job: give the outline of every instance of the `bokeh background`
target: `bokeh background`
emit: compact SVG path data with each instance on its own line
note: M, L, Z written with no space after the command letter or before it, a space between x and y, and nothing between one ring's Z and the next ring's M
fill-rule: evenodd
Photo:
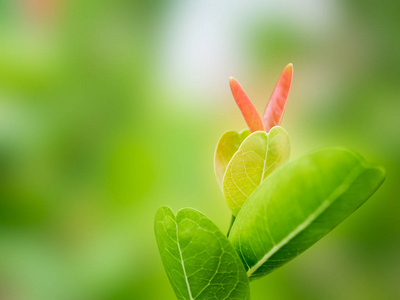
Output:
M263 110L283 67L291 61L294 65L294 79L285 116L282 124L291 136L292 159L320 147L341 146L352 148L387 169L387 179L375 195L353 215L305 253L272 274L251 284L252 299L400 299L400 76L400 2L383 0L225 1L91 0L0 0L0 300L175 299L158 253L153 231L153 216L160 205L170 205L174 210L193 206L207 215L225 232L231 216L213 174L213 153L220 135L227 130L242 130L245 123L230 94L228 79L232 75L240 81L259 110Z

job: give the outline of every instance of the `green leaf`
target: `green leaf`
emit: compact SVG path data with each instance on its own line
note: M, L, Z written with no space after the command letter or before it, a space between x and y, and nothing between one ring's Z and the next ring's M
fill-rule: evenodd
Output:
M240 132L232 131L228 131L223 134L220 139L218 143L215 151L214 160L214 169L217 180L222 189L222 182L228 163L239 148L244 139L250 134L250 130L246 129Z
M249 282L243 265L236 251L215 224L200 212L190 208L179 210L176 216L169 207L163 206L157 212L155 219L155 233L159 249L164 266L170 281L178 299L249 299Z
M290 153L290 144L287 132L282 127L274 126L267 135L265 131L258 131L253 133L244 140L239 149L234 155L228 165L223 180L223 193L228 206L236 216L247 199L256 188L262 183L265 178L281 165L288 160Z
M343 149L326 149L299 158L283 166L269 177L248 199L240 211L235 222L232 227L229 239L238 252L245 266L249 277L260 277L281 266L308 248L320 239L352 213L360 206L374 193L384 180L384 169L366 163L357 153Z

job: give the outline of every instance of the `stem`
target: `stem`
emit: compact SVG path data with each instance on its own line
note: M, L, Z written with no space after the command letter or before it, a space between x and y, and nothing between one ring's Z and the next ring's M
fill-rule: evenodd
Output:
M231 221L227 234L227 237L229 237L230 232L234 222L235 222L236 217L233 215L232 214Z

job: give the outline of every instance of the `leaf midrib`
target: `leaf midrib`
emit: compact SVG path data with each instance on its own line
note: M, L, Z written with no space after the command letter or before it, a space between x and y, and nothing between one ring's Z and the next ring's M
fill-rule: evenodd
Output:
M267 160L269 148L269 136L267 133L267 141L266 150L264 158L264 165L263 163L262 173L259 185L261 185L261 183L262 183L264 179Z
M175 220L176 230L177 244L180 256L181 262L182 267L185 279L185 280L187 287L190 299L190 300L194 300L194 298L192 296L190 286L188 280L184 263L183 256L180 245L179 238L178 225L176 221Z
M247 276L251 277L254 272L255 272L271 257L280 249L287 244L296 236L305 229L325 211L334 201L330 199L335 199L346 192L350 186L356 179L361 173L361 166L359 165L352 170L339 187L334 190L311 215L291 232L277 244L267 253L252 267L247 271ZM350 183L343 184L350 178ZM342 191L345 187L346 189ZM336 198L336 193L338 195Z

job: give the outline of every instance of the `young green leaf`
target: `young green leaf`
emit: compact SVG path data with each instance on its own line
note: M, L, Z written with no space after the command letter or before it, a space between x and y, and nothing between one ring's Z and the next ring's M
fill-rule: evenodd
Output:
M218 142L215 152L214 159L214 169L215 173L218 183L222 189L222 183L223 177L225 173L227 165L239 148L244 139L250 134L250 130L246 129L240 132L232 131L228 131L223 134Z
M288 64L283 70L271 96L263 116L263 122L266 133L272 128L276 126L280 125L283 115L289 93L293 75L293 64Z
M264 126L261 118L253 104L243 89L237 81L237 80L231 77L230 80L230 85L231 91L236 102L251 132L260 131L264 131Z
M384 169L374 166L367 163L358 155L351 151L343 149L326 149L299 158L283 166L275 172L249 197L237 216L230 233L229 239L238 252L245 266L249 277L259 277L271 272L304 251L320 239L352 213L374 193L384 180Z
M232 211L233 215L237 215L243 204L253 191L261 184L264 179L278 167L288 160L290 152L290 146L288 134L282 127L276 126L268 133L261 131L253 133L244 140L239 149L233 156L228 165L223 180L223 193L228 206Z
M155 233L158 246L164 266L172 286L178 299L235 299L240 300L249 298L249 282L243 265L236 251L215 224L200 212L196 210L188 208L178 211L176 217L169 207L163 206L157 211L155 219Z

